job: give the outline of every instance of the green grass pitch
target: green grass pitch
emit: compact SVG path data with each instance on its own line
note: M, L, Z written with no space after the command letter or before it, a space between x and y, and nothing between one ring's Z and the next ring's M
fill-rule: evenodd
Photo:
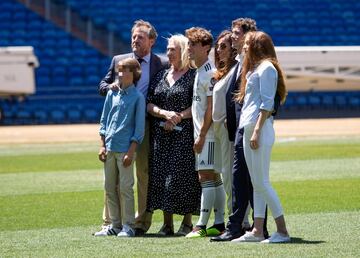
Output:
M273 150L271 168L272 183L279 195L284 209L292 243L275 245L218 243L210 243L208 238L191 240L177 237L162 238L154 236L124 239L114 237L96 238L91 234L100 228L103 197L103 184L102 165L97 159L98 146L94 143L11 145L0 145L0 257L360 257L360 138L349 139L302 140L276 143ZM150 233L155 233L160 229L162 222L162 213L158 210L154 215ZM182 217L175 216L175 231L179 226ZM268 226L271 233L275 229L273 220L269 219ZM194 215L193 223L198 219Z

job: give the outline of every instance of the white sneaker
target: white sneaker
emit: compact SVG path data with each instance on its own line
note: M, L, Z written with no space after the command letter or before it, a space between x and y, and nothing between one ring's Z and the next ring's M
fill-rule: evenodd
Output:
M291 241L290 236L288 235L286 235L276 232L272 234L270 238L267 239L262 241L261 243L287 243Z
M108 236L117 235L121 230L120 228L116 228L111 225L107 226L103 226L101 231L95 233L94 236Z
M116 235L119 237L133 237L135 236L135 232L133 228L126 224L124 224L122 230Z
M262 237L258 237L253 234L253 233L249 231L248 230L245 234L238 238L237 238L230 241L234 243L247 242L260 242L264 240L265 239L262 235Z

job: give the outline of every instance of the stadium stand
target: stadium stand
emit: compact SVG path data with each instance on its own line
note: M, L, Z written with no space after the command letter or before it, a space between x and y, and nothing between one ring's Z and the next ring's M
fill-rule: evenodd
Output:
M24 101L18 101L13 98L0 100L0 104L4 113L4 124L36 124L98 122L103 101L103 97L98 96L97 86L101 78L106 72L111 59L103 55L82 41L74 37L28 9L20 3L10 0L2 0L0 4L0 46L24 46L29 45L33 46L41 66L36 70L36 94L29 97ZM91 115L87 115L90 111Z
M80 0L65 0L66 3L86 17L94 20L99 25L105 27L109 24L122 24L115 27L116 32L121 35L124 41L130 41L130 31L133 21L140 18L151 21L157 29L161 37L166 37L177 32L182 33L191 26L203 26L211 30L214 35L218 35L223 29L229 28L231 20L240 17L251 17L256 20L259 28L267 32L273 37L275 45L280 46L333 46L360 45L360 25L358 21L360 17L360 2L356 0L343 1L339 0L274 0L264 0L251 3L246 0L206 0L194 1L190 0L176 1L159 0L145 1L93 0L86 5ZM160 39L155 50L162 53L166 47L165 39Z
M202 26L210 29L215 36L224 29L229 28L231 20L240 17L251 17L257 20L259 28L269 33L277 46L343 46L360 45L360 2L356 0L277 0L273 1L267 0L251 3L251 8L247 8L250 2L243 0L231 0L167 1L163 0L145 1L94 0L86 2L79 0L51 0L67 6L85 20L91 20L97 27L101 27L105 30L113 30L121 38L125 45L130 44L130 31L134 20L139 19L149 20L158 29L159 37L154 52L163 53L166 47L166 37L177 32L183 33L184 29L194 26ZM0 46L33 46L41 66L36 71L37 93L20 102L15 99L0 99L0 104L5 118L1 123L8 124L96 123L99 119L103 100L97 93L97 86L101 78L105 74L110 62L110 57L104 55L94 48L29 9L22 2L32 2L29 1L1 0L0 5ZM353 116L360 113L360 91L342 91L295 91L289 92L287 102L279 116L284 118L307 117Z

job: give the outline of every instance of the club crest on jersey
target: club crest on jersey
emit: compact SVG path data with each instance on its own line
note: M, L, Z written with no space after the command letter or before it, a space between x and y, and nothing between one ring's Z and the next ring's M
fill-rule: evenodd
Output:
M211 78L210 82L213 87L217 82L218 81L214 78Z

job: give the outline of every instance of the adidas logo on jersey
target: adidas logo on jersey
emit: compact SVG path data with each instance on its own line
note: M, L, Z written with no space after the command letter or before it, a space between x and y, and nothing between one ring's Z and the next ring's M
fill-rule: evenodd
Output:
M212 68L210 63L207 63L204 67L205 71L210 71Z

